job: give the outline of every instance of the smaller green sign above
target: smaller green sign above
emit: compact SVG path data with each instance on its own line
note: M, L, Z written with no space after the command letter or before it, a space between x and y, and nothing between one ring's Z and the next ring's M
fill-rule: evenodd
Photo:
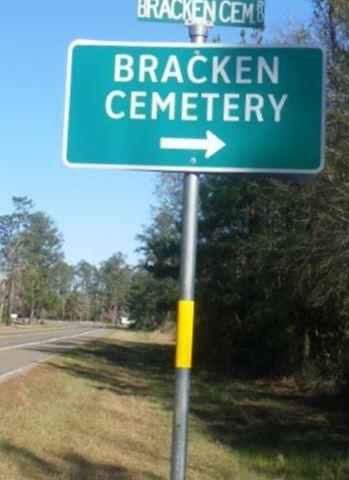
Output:
M213 25L258 28L264 29L265 9L265 0L163 0L138 0L138 10L137 15L139 20L146 21L177 23L182 23L188 25L203 23L209 26Z

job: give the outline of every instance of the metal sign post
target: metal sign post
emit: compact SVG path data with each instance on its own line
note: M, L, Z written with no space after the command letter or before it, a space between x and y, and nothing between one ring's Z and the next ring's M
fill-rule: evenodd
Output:
M171 462L171 480L185 480L187 465L187 450L188 436L190 384L191 377L195 299L195 279L197 248L197 237L199 202L199 176L194 173L187 173L184 179L184 200L181 250L180 276L177 335L175 401L173 423L172 455ZM205 44L208 34L208 27L204 25L194 25L189 27L189 33L192 43Z

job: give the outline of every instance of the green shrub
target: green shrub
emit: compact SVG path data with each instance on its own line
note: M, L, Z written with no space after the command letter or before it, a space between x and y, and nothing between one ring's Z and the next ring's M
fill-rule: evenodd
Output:
M316 480L349 480L349 462L338 458L328 462L328 463L323 466L319 467L319 472L317 473Z

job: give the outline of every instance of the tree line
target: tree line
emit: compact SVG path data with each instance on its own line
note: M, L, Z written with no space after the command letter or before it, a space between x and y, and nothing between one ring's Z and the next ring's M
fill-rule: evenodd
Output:
M34 210L34 203L26 197L13 197L13 212L0 216L0 318L8 322L12 313L32 321L43 318L88 321L105 321L116 322L126 310L126 298L131 278L131 269L127 264L124 256L117 252L97 267L84 260L73 266L68 264L64 259L62 237L52 219L45 213Z

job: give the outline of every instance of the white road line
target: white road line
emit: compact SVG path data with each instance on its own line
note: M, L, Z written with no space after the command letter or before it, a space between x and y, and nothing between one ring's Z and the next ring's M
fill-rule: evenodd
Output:
M84 336L94 332L95 333L101 330L89 330L89 331L79 334L53 338L47 340L43 340L39 341L26 343L17 345L13 345L5 347L0 348L0 352L8 351L14 349L18 349L26 347L39 345L42 344L51 343L71 338L76 338Z
M35 330L31 329L25 330L27 329L19 330L11 330L13 331L0 330L0 341L2 337L13 336L22 336L40 334L49 333L47 334L54 333L58 333L62 331L66 331L68 332L74 330L75 330L80 327L65 327L67 328L48 329L50 328L45 329Z
M49 358L50 360L53 356L57 356L59 355L54 355L52 354L40 360L31 363L25 366L16 369L1 375L0 376L0 382L2 382L6 380L10 377L14 375L23 373L31 369L40 364L46 362Z

